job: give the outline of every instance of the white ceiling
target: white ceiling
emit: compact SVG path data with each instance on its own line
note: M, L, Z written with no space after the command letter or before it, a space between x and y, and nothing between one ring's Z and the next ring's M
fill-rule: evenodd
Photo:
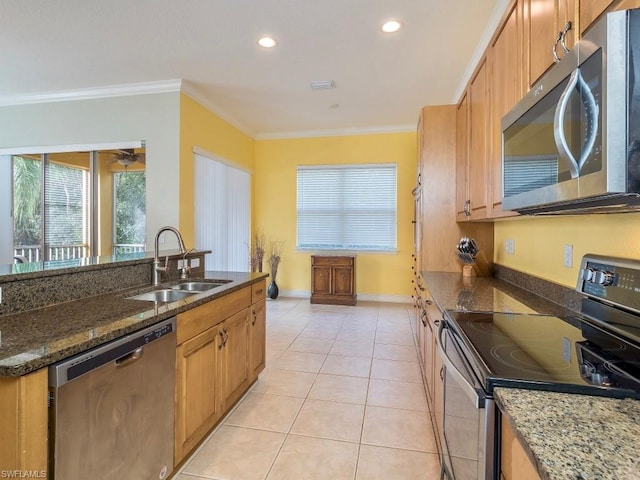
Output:
M57 98L68 98L104 87L150 82L175 86L180 78L185 91L250 135L259 138L328 132L413 130L421 106L455 102L504 8L507 0L41 0L0 0L0 105L18 104ZM382 34L379 26L390 17L401 21L405 28L394 34ZM257 38L265 33L274 36L279 46L267 51L255 45ZM334 80L336 90L311 91L310 82Z

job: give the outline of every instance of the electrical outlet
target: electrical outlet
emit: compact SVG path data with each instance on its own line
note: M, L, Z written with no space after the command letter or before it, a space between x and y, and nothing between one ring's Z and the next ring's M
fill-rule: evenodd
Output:
M571 342L568 338L564 337L563 337L562 341L563 345L562 344L563 350L563 358L566 362L570 364L571 362Z
M177 262L177 269L179 270L183 268L188 261L187 260L179 259Z
M515 240L511 239L507 239L505 242L505 253L507 254L511 254L511 255L515 254Z
M190 260L190 264L191 268L198 268L200 265L200 259L198 258L194 258Z
M564 246L564 266L568 268L571 268L573 264L573 246L568 244Z

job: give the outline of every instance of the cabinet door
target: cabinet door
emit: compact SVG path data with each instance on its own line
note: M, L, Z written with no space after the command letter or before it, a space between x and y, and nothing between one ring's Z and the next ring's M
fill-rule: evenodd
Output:
M339 267L337 266L333 268L333 294L338 295L343 295L352 296L354 292L353 283L353 268L350 266Z
M249 381L252 382L257 379L259 375L265 367L265 349L266 327L266 299L255 303L251 306L249 330Z
M425 381L427 389L427 392L432 402L435 400L434 369L434 355L436 355L434 348L435 348L433 327L431 322L427 315L425 315L424 333L425 337L423 360L423 364L425 375ZM433 408L433 403L430 407Z
M571 21L574 27L566 34L565 41L567 48L571 48L575 43L577 37L575 32L577 27L576 22L576 0L524 0L525 12L527 23L525 41L529 53L528 72L528 87L532 86L554 63L553 46L559 32L563 30L567 22ZM557 55L561 58L563 54L559 44L556 49Z
M502 118L519 100L524 92L521 73L524 65L523 61L521 36L522 28L522 18L519 2L513 2L507 12L505 19L490 47L491 85L490 91L491 109L491 115L490 176L491 180L490 213L491 218L516 214L513 212L503 212L501 207L502 199Z
M46 367L26 375L18 377L0 377L0 467L2 472L21 471L46 471L47 466L48 428L47 391L48 371Z
M587 0L589 1L582 0L580 3L580 30L582 35L591 25L615 0Z
M331 266L313 266L312 269L312 294L331 295Z
M487 64L485 58L481 62L469 86L469 149L468 153L469 173L469 196L471 213L470 220L487 218L487 186L488 180L487 169L488 152L487 145L491 134L489 121L488 86Z
M443 440L444 402L444 385L443 381L444 377L444 367L437 351L437 339L434 339L433 346L435 352L434 357L433 377L434 379L434 409L433 407L434 424L436 428L436 436L440 450Z
M540 477L535 466L529 458L513 431L507 420L503 416L501 426L501 474L505 480L540 480Z
M219 327L215 326L178 346L177 349L175 439L175 463L180 462L184 457L203 437L219 418L221 414L219 406L219 392L220 384L216 375L219 368L218 338L219 334Z
M466 91L457 107L456 114L456 216L458 221L464 221L468 220L469 213L468 198L468 130L468 95Z
M221 327L222 340L223 340L221 351L223 355L223 360L220 364L223 383L222 408L226 410L240 397L248 385L249 373L248 363L249 359L248 324L249 309L245 309L224 321Z

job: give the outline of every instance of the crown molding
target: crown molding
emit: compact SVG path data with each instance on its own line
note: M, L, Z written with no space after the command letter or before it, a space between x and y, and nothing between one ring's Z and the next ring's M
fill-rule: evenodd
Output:
M339 129L284 132L259 134L255 136L255 140L287 139L294 138L329 137L334 136L344 136L361 135L378 134L401 133L414 133L417 126L413 125L397 125L370 127L358 127Z
M9 96L0 96L0 106L10 106L43 103L71 101L93 99L112 97L176 92L180 91L182 82L179 78L170 80L145 82L74 90L42 93L38 94Z
M102 87L43 93L27 95L0 96L0 106L15 106L32 104L96 99L114 97L164 93L181 92L190 97L205 108L245 134L255 140L303 138L361 135L415 132L415 125L398 125L318 130L296 131L268 133L257 133L212 102L195 86L191 82L180 79L167 80L116 85Z
M251 138L255 138L255 132L241 122L236 119L218 106L206 98L206 96L194 85L191 82L183 80L181 87L181 92L187 95L204 107Z

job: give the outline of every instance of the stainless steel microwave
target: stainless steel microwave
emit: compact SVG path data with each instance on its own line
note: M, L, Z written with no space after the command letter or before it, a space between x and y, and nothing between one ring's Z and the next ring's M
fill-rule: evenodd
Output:
M572 50L560 60L502 120L502 166L503 208L526 214L550 214L640 211L640 9L609 13L594 24Z

